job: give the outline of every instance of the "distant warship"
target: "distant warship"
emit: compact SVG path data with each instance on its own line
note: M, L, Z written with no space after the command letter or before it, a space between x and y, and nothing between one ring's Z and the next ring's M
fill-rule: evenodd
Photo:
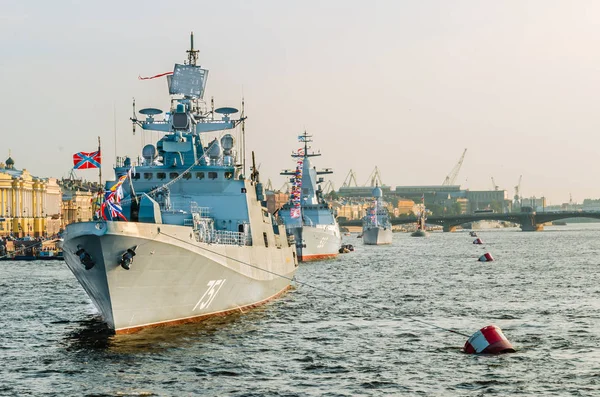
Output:
M372 205L367 211L367 213L363 219L362 239L364 244L369 245L380 245L391 244L393 235L390 221L388 211L383 204L382 199L382 190L378 186L374 188L372 193L374 198Z

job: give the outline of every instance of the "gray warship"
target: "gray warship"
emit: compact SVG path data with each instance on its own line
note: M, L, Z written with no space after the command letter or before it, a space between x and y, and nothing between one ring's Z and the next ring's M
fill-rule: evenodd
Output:
M241 126L240 140L244 140L244 112L239 119L231 119L239 110L228 107L209 109L203 98L208 71L197 65L198 51L193 48L193 34L187 61L176 65L167 78L171 103L170 110L161 117L162 111L153 107L139 110L146 120L137 120L134 104L133 126L141 126L143 131L158 131L164 135L155 145L146 145L136 165L131 158L118 158L115 169L116 181L107 183L103 202L98 212L98 220L71 224L66 228L63 245L66 263L86 292L108 326L117 333L134 332L143 328L196 321L213 315L224 315L260 305L282 294L289 288L298 264L293 239L287 237L284 224L276 222L263 205L265 196L255 167L249 179L244 176L245 162L243 143L236 145L235 136L225 132ZM211 140L207 134L218 135Z
M383 245L392 243L392 226L389 217L388 211L383 204L382 197L382 189L377 186L374 188L372 193L374 198L372 205L367 211L367 213L363 219L362 238L365 245Z
M309 152L308 142L312 142L312 136L305 133L297 138L304 143L304 147L291 155L297 162L296 170L283 170L280 175L290 176L293 186L289 201L279 210L278 214L284 221L288 234L293 235L296 243L297 255L300 261L310 261L333 258L339 254L341 243L341 235L337 221L329 205L324 199L321 184L325 180L318 175L331 174L332 170L328 168L321 170L316 170L312 165L310 158L320 156L320 153Z

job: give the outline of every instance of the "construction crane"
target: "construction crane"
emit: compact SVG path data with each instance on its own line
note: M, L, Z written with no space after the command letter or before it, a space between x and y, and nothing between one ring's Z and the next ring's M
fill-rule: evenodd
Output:
M521 185L522 175L520 175L518 182L518 184L514 187L515 191L514 199L513 202L513 206L515 206L520 207L521 205L520 189Z
M458 162L447 176L442 184L444 186L448 185L452 185L454 184L462 165L467 151L466 147L463 153Z
M359 186L358 185L356 180L356 176L353 170L351 168L350 170L342 185L342 187L349 187L353 185L355 187Z
M377 166L376 166L363 186L368 186L369 184L373 187L377 185L379 186L383 186L382 178Z
M493 189L494 191L498 191L499 190L499 186L498 185L497 186L493 177L491 177Z

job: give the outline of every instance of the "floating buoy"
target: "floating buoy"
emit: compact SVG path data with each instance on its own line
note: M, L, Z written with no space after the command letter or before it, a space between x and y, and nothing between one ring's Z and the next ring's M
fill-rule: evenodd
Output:
M482 242L481 238L478 238L474 240L473 243L474 244L483 244L483 240Z
M483 262L495 261L494 260L494 259L490 253L488 252L478 258L478 261Z
M514 353L515 351L512 345L505 336L500 328L494 325L490 325L481 329L472 335L465 344L463 349L466 354L491 354Z

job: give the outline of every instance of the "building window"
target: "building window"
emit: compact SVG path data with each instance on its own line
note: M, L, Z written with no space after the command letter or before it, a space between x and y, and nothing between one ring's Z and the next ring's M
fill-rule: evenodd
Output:
M208 174L208 178L212 180L217 179L218 175L217 172L209 172Z
M153 176L153 174L149 172L145 172L147 173L144 173L144 179L147 180L151 180Z
M263 232L264 241L265 245L265 247L268 247L268 240L267 233L265 232Z
M205 173L203 172L196 172L196 178L200 180L201 180L205 178Z
M232 179L233 177L233 172L228 171L224 173L225 180L226 179Z
M140 178L140 173L134 173L132 177L132 179L137 180L141 179Z
M169 174L169 178L172 179L174 179L178 177L179 175L180 174L176 172L172 172Z
M187 180L191 179L191 175L192 176L190 172L187 173L183 175L183 179Z
M166 177L166 173L162 172L158 172L157 174L157 178L160 180L164 180Z

